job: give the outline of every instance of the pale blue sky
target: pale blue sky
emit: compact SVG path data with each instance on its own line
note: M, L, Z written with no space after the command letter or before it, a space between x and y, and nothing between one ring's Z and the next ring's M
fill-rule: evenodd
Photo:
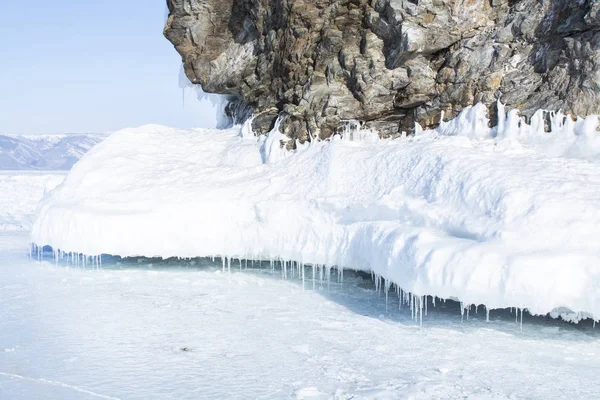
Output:
M25 133L102 132L149 123L156 123L179 127L212 126L215 122L214 112L208 102L187 101L184 109L178 82L180 58L172 46L162 35L166 0L17 0L1 2L0 11L0 133Z

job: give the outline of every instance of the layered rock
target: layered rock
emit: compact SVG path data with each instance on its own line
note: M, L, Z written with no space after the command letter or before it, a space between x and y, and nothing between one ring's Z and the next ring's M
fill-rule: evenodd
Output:
M347 120L360 120L377 129L382 136L393 136L413 128L416 122L429 127L438 123L442 113L451 118L464 107L479 102L492 105L499 99L527 115L540 108L554 109L581 115L600 113L600 0L182 0L167 0L170 13L164 32L182 57L186 75L194 83L201 84L205 92L231 95L233 110L253 109L254 127L259 134L268 131L278 116L284 116L280 129L291 138L303 141L317 136L328 137Z

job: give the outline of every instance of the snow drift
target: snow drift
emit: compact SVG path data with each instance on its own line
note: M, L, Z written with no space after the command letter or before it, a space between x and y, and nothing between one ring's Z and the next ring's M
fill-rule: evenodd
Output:
M227 130L182 130L152 125L117 132L95 147L76 164L64 182L41 201L32 233L32 242L65 252L100 255L179 257L217 256L246 259L273 259L370 271L414 294L460 299L465 304L484 304L489 308L520 307L536 314L569 310L581 316L596 315L600 290L600 165L596 145L598 137L596 116L570 123L561 114L551 114L552 133L544 132L543 115L538 115L528 124L511 111L496 129L488 129L483 105L466 109L456 120L444 123L435 131L419 131L414 137L380 141L370 132L353 131L327 142L316 142L289 153L279 147L280 132L276 129L266 137L254 138L247 125Z

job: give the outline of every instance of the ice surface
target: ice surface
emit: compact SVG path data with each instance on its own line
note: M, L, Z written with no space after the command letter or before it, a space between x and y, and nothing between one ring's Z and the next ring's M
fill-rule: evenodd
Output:
M58 266L51 262L30 262L26 253L27 235L0 235L0 398L13 400L70 399L317 399L321 400L378 399L595 399L600 388L597 377L600 366L600 332L588 323L576 326L545 318L527 316L522 333L510 310L492 310L489 323L472 308L469 320L461 324L458 303L437 301L434 308L430 298L427 321L420 330L406 306L399 310L396 296L390 296L387 312L384 295L378 297L372 282L346 270L343 286L332 276L330 285L317 279L315 290L303 290L299 279L282 280L278 266L273 276L268 262L239 271L236 261L230 274L221 272L221 260L124 261L118 265L107 261L101 270Z
M600 163L593 147L598 138L595 116L575 122L553 113L552 133L544 132L539 114L528 124L511 110L496 129L488 129L484 106L477 105L464 111L456 120L444 123L435 131L422 131L413 137L394 140L376 140L370 135L357 135L358 141L336 138L326 142L315 142L292 153L279 149L280 134L277 129L260 139L247 134L247 127L224 130L181 130L153 125L118 132L94 148L73 169L62 185L42 200L31 240L69 254L173 257L222 256L230 259L281 260L330 267L372 271L377 277L402 288L420 319L424 295L460 299L463 305L484 304L490 308L518 307L537 315L564 309L573 321L597 313L600 285Z

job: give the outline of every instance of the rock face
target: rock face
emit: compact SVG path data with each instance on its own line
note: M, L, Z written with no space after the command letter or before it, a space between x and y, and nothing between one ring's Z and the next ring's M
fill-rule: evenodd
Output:
M378 129L382 136L393 136L413 128L415 121L426 127L437 124L442 113L451 118L464 107L479 102L492 106L498 99L528 115L540 108L553 109L583 115L600 112L600 0L167 0L170 13L164 32L182 57L186 75L194 83L201 84L206 92L228 94L232 99L232 110L252 109L255 115L254 128L261 133L268 131L278 116L284 116L281 128L290 138L304 141L316 136L328 137L347 120L356 119Z

